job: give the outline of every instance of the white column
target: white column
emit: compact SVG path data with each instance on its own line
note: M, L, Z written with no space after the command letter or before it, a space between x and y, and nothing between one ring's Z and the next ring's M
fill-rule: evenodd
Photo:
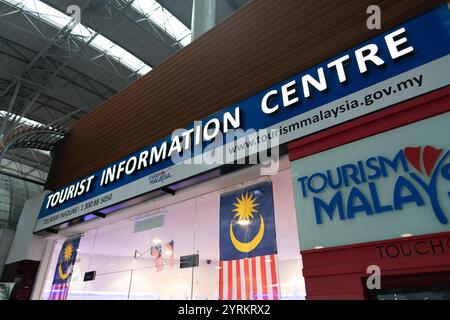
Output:
M34 226L38 217L41 207L45 197L50 191L45 191L37 196L26 201L17 225L14 238L5 264L9 264L23 260L29 260L40 261L44 252L45 246L45 239L41 236L35 235L33 234Z
M191 25L192 37L192 41L194 40L210 29L215 25L216 5L216 0L193 0L193 5Z

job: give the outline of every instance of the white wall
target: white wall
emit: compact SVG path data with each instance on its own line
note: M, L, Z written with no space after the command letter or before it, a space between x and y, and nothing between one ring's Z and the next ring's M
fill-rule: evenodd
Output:
M33 198L27 200L22 211L18 224L17 224L15 236L6 261L6 264L10 264L16 262L27 259L30 260L40 261L45 249L45 239L40 236L33 235L34 227L44 198L48 192L48 190Z

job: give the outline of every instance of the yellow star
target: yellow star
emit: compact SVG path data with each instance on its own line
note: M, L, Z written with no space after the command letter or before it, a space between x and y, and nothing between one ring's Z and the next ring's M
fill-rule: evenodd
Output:
M238 218L238 223L243 221L247 223L249 223L251 219L255 219L253 213L259 212L254 208L259 205L254 202L258 199L255 196L254 198L252 192L249 196L248 191L245 195L241 193L241 198L236 198L237 203L234 203L235 209L231 211L235 212L237 213L233 216Z
M64 261L69 261L70 257L71 258L73 251L73 247L69 242L69 245L68 243L64 249L64 251L63 255Z

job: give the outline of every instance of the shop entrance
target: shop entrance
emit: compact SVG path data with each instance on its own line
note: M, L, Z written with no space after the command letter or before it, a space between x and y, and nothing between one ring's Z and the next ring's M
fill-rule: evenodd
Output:
M261 257L257 261L258 265L265 263L267 271L276 263L276 274L267 273L267 288L258 287L256 293L249 299L270 299L275 296L266 293L277 292L277 299L304 299L306 294L304 284L290 171L288 168L269 178L260 178L243 182L217 190L163 207L158 208L157 202L149 205L149 210L114 223L86 231L81 237L67 299L102 300L168 300L172 299L187 300L191 299L210 300L220 299L220 290L224 290L220 283L221 275L225 277L227 283L235 287L239 281L245 282L243 266L242 275L227 277L233 273L220 262L220 222L221 196L230 190L254 185L263 181L271 181L273 188L273 200L278 252L275 257L276 261ZM55 241L41 299L49 299L58 258L65 239ZM198 267L180 266L180 260L198 254ZM84 281L85 272L96 271L94 280ZM223 299L244 299L244 295L228 294ZM272 290L270 281L276 277L276 290ZM259 279L263 274L257 270L253 277Z

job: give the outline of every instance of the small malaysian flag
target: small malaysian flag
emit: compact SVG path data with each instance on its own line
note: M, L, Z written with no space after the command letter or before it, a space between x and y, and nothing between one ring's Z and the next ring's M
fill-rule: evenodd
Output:
M151 247L151 257L152 255L155 259L155 263L156 271L158 272L162 270L163 270L164 266L162 254L162 251L161 244L157 244L157 245Z
M220 207L220 256L219 279L219 300L279 300L279 283L277 273L277 250L272 186L272 182L266 182L244 189L221 195Z
M67 240L64 242L60 252L50 293L49 300L66 300L68 295L70 284L71 279L79 245L81 236L78 237Z

